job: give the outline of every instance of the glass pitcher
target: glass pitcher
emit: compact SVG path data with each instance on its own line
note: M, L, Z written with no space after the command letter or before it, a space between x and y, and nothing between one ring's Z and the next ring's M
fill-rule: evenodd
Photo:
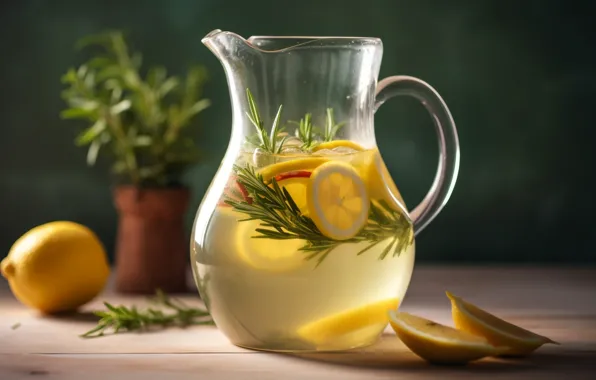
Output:
M341 37L285 37L255 36L246 40L234 33L214 30L201 41L220 59L227 75L233 115L232 133L226 154L197 212L191 239L191 263L198 288L218 328L236 345L253 349L280 351L344 350L374 343L388 323L388 310L397 308L409 285L415 254L414 236L429 224L447 202L455 183L459 165L459 150L457 132L449 110L437 92L422 80L405 76L392 76L377 83L383 48L379 38ZM433 119L439 142L440 156L438 170L431 189L421 203L409 212L378 151L374 130L374 113L386 100L397 95L410 95L421 101Z

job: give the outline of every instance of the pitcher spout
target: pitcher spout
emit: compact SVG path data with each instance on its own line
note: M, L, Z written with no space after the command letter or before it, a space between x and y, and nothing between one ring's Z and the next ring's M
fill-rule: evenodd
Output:
M206 35L201 41L209 49L222 61L231 55L237 54L243 49L250 49L250 44L242 37L234 33L217 29L215 29Z

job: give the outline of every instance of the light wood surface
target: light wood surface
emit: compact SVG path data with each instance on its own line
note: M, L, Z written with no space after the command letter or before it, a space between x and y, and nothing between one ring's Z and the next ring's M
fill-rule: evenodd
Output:
M561 342L561 346L544 346L528 358L521 360L485 359L463 367L431 366L412 354L388 328L379 343L367 348L348 352L293 355L256 352L234 347L215 327L195 327L187 329L170 329L148 333L121 334L89 340L77 337L96 323L92 316L83 314L77 317L42 317L20 305L12 296L5 282L0 282L0 379L22 379L41 376L46 379L130 379L134 378L165 379L334 379L464 379L472 378L493 379L596 379L596 269L562 268L538 268L424 267L418 266L401 310L413 312L450 325L450 305L443 291L449 290L513 322ZM143 298L121 296L108 291L86 307L86 311L101 308L101 301L106 300L118 304L143 304ZM190 295L182 298L189 303L199 303L198 297Z

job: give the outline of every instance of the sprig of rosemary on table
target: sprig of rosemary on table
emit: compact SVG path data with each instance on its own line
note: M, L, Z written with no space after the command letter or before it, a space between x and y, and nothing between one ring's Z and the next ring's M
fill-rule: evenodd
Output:
M170 326L185 327L192 325L212 325L214 324L207 310L200 308L193 308L186 305L181 301L172 298L161 291L157 291L154 299L152 301L162 309L150 308L141 311L137 307L115 306L107 302L103 302L107 310L103 311L95 311L94 314L101 318L96 326L92 329L81 335L81 337L90 338L104 336L109 329L114 334L124 331L146 330L152 327L166 327ZM171 311L167 314L163 309Z
M269 184L249 165L242 167L235 165L234 169L237 175L237 180L246 190L251 198L251 203L242 200L228 199L224 201L239 212L248 215L241 221L258 220L261 226L254 231L258 234L252 237L279 240L298 239L305 240L305 245L299 249L306 253L305 260L317 259L317 266L336 248L341 244L365 242L369 243L356 254L361 255L382 242L391 239L378 258L383 259L390 254L397 256L407 248L413 242L413 231L409 222L403 214L394 210L384 201L371 201L368 222L355 237L345 240L335 240L323 235L310 217L303 215L290 194L284 187L280 187L274 177Z

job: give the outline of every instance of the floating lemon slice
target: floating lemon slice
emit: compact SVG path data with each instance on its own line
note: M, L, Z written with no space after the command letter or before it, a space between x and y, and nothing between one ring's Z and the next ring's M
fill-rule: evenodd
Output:
M242 221L237 223L236 238L235 244L237 252L241 259L251 266L256 269L274 272L285 272L297 269L305 264L305 253L299 250L306 242L298 239L278 240L274 242L270 239L258 238L253 237L260 234L254 230L261 227L258 221Z
M259 170L258 173L262 175L265 182L267 182L276 175L284 173L302 170L312 170L324 163L329 161L331 157L325 157L321 156L319 157L312 157L296 158L291 160L278 163L267 166Z
M356 143L349 140L333 140L335 141L324 142L314 147L312 151L314 152L325 149L331 150L335 148L342 147L350 148L357 151L361 151L365 150L363 147Z
M354 237L361 229L367 221L370 203L365 185L358 173L350 164L339 161L330 161L317 167L312 173L307 190L307 202L310 216L315 224L324 235L334 240L345 240Z
M548 343L559 344L549 338L539 335L503 320L452 294L447 291L447 296L451 300L452 308L452 316L455 326L459 329L485 338L492 344L498 346L504 346L509 349L501 355L516 356L523 356L532 352L541 346Z
M308 215L307 198L306 194L311 172L306 172L307 177L304 172L289 172L288 176L280 178L277 182L280 187L286 189L302 213L304 215ZM278 178L287 174L277 175Z
M396 298L391 298L366 305L328 316L305 325L298 330L298 334L301 338L314 344L319 348L332 348L333 344L342 345L346 344L345 340L350 340L353 346L361 345L366 343L382 332L388 322L388 316L387 311L397 309L399 302Z
M495 356L504 350L491 345L485 338L449 327L409 313L389 311L389 322L397 335L406 346L416 354L429 362L447 364L462 364L489 356Z
M363 179L367 185L368 192L371 199L385 200L395 211L404 211L405 204L401 195L386 166L377 148L368 151L356 160L354 164L362 174Z

